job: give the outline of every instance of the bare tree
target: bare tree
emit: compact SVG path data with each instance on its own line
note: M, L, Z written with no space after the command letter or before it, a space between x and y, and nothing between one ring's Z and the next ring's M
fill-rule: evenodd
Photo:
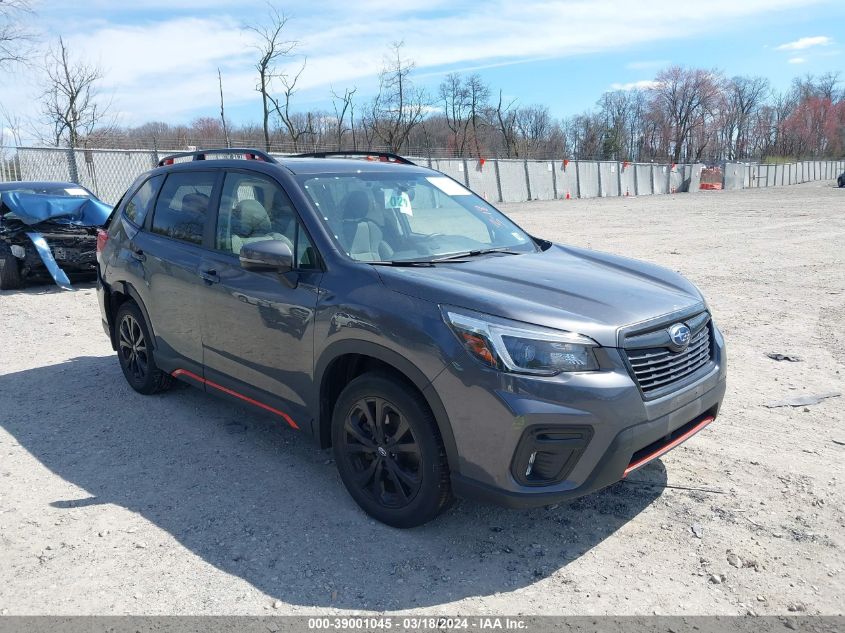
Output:
M286 16L273 6L269 4L269 12L265 23L245 26L246 30L255 34L256 40L254 47L257 51L259 56L254 66L258 73L259 77L256 89L261 95L263 114L263 127L265 151L270 151L270 137L271 89L272 81L276 74L276 66L280 60L292 54L299 43L295 41L284 40L283 32L288 20Z
M399 152L408 139L411 132L421 121L426 114L427 98L425 91L414 86L410 76L415 66L414 62L402 58L402 50L404 43L398 42L391 45L391 55L385 60L385 64L379 78L379 91L370 106L370 123L374 133L392 152Z
M98 125L104 121L108 107L98 103L97 83L102 79L103 75L99 67L72 58L64 40L60 37L56 45L47 54L44 65L46 86L42 94L42 107L44 116L51 128L51 140L58 147L64 142L71 148L79 146L80 141L90 136Z
M721 101L722 142L726 151L726 157L730 160L747 157L750 144L749 135L756 111L761 107L769 92L769 82L763 77L747 77L737 76L729 80L725 87Z
M354 116L354 105L353 98L358 88L349 89L345 89L343 95L340 95L332 88L330 92L334 111L334 134L336 146L338 150L343 149L343 138L348 130L352 133L353 150L358 148L355 145ZM350 120L350 127L346 128L345 121L348 113Z
M467 92L460 73L448 73L439 86L439 98L443 105L446 124L452 135L456 156L463 156L466 144L467 131L470 121L468 110L468 103Z
M516 113L514 107L517 100L513 99L509 104L504 105L503 98L503 93L500 89L498 103L496 107L496 118L498 125L498 129L501 134L506 156L509 158L513 156L518 157L516 119Z
M534 105L521 107L516 110L514 119L515 127L518 133L517 145L519 149L518 156L529 156L536 155L542 148L543 143L549 138L552 127L552 120L547 106Z
M490 93L490 88L486 85L478 74L471 75L464 80L459 73L449 73L439 87L439 99L443 104L446 124L452 134L455 152L458 156L464 156L468 144L472 144L476 155L480 156L481 152L480 141L480 128L485 124L484 115L488 108Z
M231 147L231 143L227 124L225 116L223 90L222 77L220 69L218 66L218 75L220 99L220 115L223 132L226 145L227 148Z
M297 91L297 84L306 66L307 60L303 60L302 67L292 76L286 73L282 73L277 76L282 86L281 98L277 98L267 94L275 110L285 127L293 145L294 151L298 151L300 138L311 131L311 121L310 112L305 118L295 115L292 111L292 98Z
M483 114L487 111L490 97L490 89L488 85L484 83L479 74L473 74L468 77L465 83L465 87L469 112L470 131L475 150L476 156L481 157L480 135L481 127L487 124Z
M6 146L6 141L5 134L8 132L14 145L18 147L22 145L22 136L21 138L22 122L21 117L8 111L4 106L0 105L0 119L2 119L2 126L0 126L0 146Z
M14 64L25 62L28 58L31 51L32 33L22 25L23 20L32 13L31 2L27 0L0 0L0 70Z
M718 85L718 78L715 72L701 69L687 69L676 66L661 71L657 76L657 85L653 90L655 97L655 107L662 110L671 126L672 155L674 162L679 162L687 144L691 139L694 130L704 124L705 118L712 110L719 92Z

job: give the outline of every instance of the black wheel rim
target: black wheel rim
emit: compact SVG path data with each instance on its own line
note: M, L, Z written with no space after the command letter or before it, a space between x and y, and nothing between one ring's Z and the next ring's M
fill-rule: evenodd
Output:
M405 417L399 409L385 399L374 397L362 399L353 405L346 417L343 436L344 452L352 469L353 481L359 489L385 507L400 508L409 504L419 491L422 481L422 460L419 446Z
M144 382L148 369L148 355L146 341L139 322L131 315L125 315L120 324L119 331L119 351L123 366L131 378L137 382Z

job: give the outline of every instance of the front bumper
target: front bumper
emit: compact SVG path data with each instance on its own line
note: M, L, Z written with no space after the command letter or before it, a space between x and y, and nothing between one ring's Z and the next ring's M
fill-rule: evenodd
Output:
M432 382L448 413L456 444L459 463L453 469L452 484L457 495L515 507L530 507L572 499L598 490L618 481L634 468L642 465L697 433L716 417L726 389L726 363L723 336L715 329L713 362L697 381L662 398L645 401L631 377L618 350L602 347L600 362L604 371L559 376L547 379L504 374L465 363L454 363ZM576 462L565 468L560 481L543 485L528 485L515 466L521 440L537 428L565 431L586 428L584 447L579 449Z

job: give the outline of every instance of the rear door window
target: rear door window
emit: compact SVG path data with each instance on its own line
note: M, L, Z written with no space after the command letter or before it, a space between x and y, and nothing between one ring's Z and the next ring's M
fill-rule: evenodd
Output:
M165 177L162 174L149 179L141 186L127 203L124 208L124 216L133 223L138 226L143 225L145 218L151 207L160 186Z
M152 232L182 241L202 245L204 233L210 216L209 212L212 194L217 176L216 172L182 172L168 175L156 202L151 228Z

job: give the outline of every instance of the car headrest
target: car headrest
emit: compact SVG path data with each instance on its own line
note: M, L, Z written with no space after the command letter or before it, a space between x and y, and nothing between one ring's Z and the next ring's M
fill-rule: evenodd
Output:
M360 190L349 192L345 198L343 205L343 211L342 219L345 221L358 221L366 219L373 209L373 203L372 198L368 192Z
M182 199L182 210L200 214L206 214L208 210L210 199L208 195L195 192L184 195Z
M256 233L267 232L271 231L271 223L269 215L261 203L256 200L248 199L240 202L235 206L233 214L234 225L232 232L242 236L250 236Z

